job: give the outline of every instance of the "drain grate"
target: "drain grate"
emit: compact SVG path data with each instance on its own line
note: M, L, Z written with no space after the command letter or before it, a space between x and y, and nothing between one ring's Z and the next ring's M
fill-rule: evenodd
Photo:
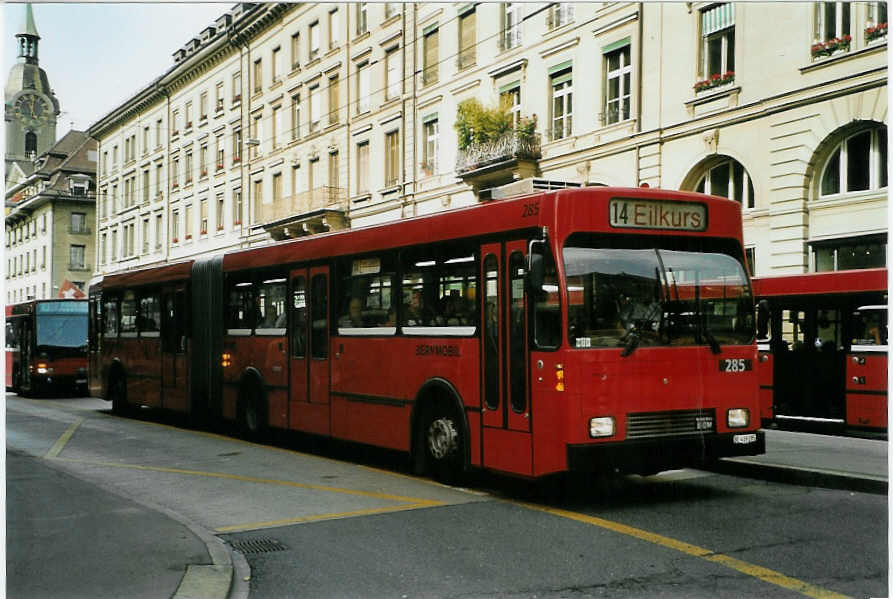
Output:
M233 548L244 554L254 554L272 552L286 550L286 546L276 539L265 537L260 538L246 539L234 541L231 544Z

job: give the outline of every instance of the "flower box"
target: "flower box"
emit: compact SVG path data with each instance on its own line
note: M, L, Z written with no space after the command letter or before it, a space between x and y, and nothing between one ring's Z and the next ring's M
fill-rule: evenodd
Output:
M217 231L222 231L224 230L224 226L223 225L219 225L217 228Z
M185 240L190 240L192 239L192 235L191 234L187 234L185 237Z
M171 239L172 243L178 243L179 239L176 237L175 237Z
M233 103L237 102L241 100L241 94L236 94L233 98Z
M192 121L187 121L186 124L186 129L187 129L191 128L193 124Z
M233 220L233 225L241 225L241 221L239 220L235 220L234 222Z
M237 156L234 156L232 160L234 164L237 163L241 162L241 157Z
M694 91L698 92L702 91L723 85L728 84L733 82L735 78L735 74L733 71L729 71L723 74L716 73L712 75L707 79L697 82L694 86Z
M177 189L179 187L179 183L177 182L172 183L172 189Z
M201 171L200 175L201 177L205 177L209 174L208 173L207 169L205 169Z
M880 23L875 26L870 26L865 29L865 38L866 42L870 42L875 40L886 36L887 32L887 27L888 25L885 21L884 23Z
M172 133L172 136L177 136L179 135L179 131L175 129Z
M190 177L185 180L185 184L187 184L187 185L192 183L193 179Z
M224 164L222 163L217 163L216 165L216 169L219 170L223 169L224 168Z
M829 56L839 50L845 51L849 51L850 45L852 39L850 35L845 35L839 38L835 38L822 42L817 42L811 46L811 55L813 59Z
M208 231L205 229L204 229L200 231L201 236L202 235L207 235Z

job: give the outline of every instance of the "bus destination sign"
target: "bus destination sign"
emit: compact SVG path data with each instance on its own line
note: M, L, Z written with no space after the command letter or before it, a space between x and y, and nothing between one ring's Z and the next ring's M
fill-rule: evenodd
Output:
M707 226L707 213L706 206L700 203L667 201L638 198L611 198L609 205L609 222L612 227L623 228L639 228L696 231L705 231Z

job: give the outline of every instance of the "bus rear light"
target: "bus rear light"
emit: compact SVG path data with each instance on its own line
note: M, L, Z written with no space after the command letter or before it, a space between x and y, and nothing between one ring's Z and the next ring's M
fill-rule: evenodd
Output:
M613 436L615 429L614 418L609 416L610 417L603 417L591 418L589 422L589 433L592 438L606 437Z
M561 392L565 390L564 374L563 365L559 363L555 365L556 371L555 375L556 377L556 381L555 390Z
M232 357L230 353L223 353L221 357L221 364L223 367L227 367L231 365L231 359Z
M730 428L741 428L749 426L750 414L749 408L737 408L735 409L729 409L727 413L727 426Z

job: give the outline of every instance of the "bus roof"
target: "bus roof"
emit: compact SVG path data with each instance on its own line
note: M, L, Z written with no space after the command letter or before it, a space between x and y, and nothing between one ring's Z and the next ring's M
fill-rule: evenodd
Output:
M866 269L758 277L753 278L754 297L784 296L851 293L878 291L886 291L888 287L886 268Z

